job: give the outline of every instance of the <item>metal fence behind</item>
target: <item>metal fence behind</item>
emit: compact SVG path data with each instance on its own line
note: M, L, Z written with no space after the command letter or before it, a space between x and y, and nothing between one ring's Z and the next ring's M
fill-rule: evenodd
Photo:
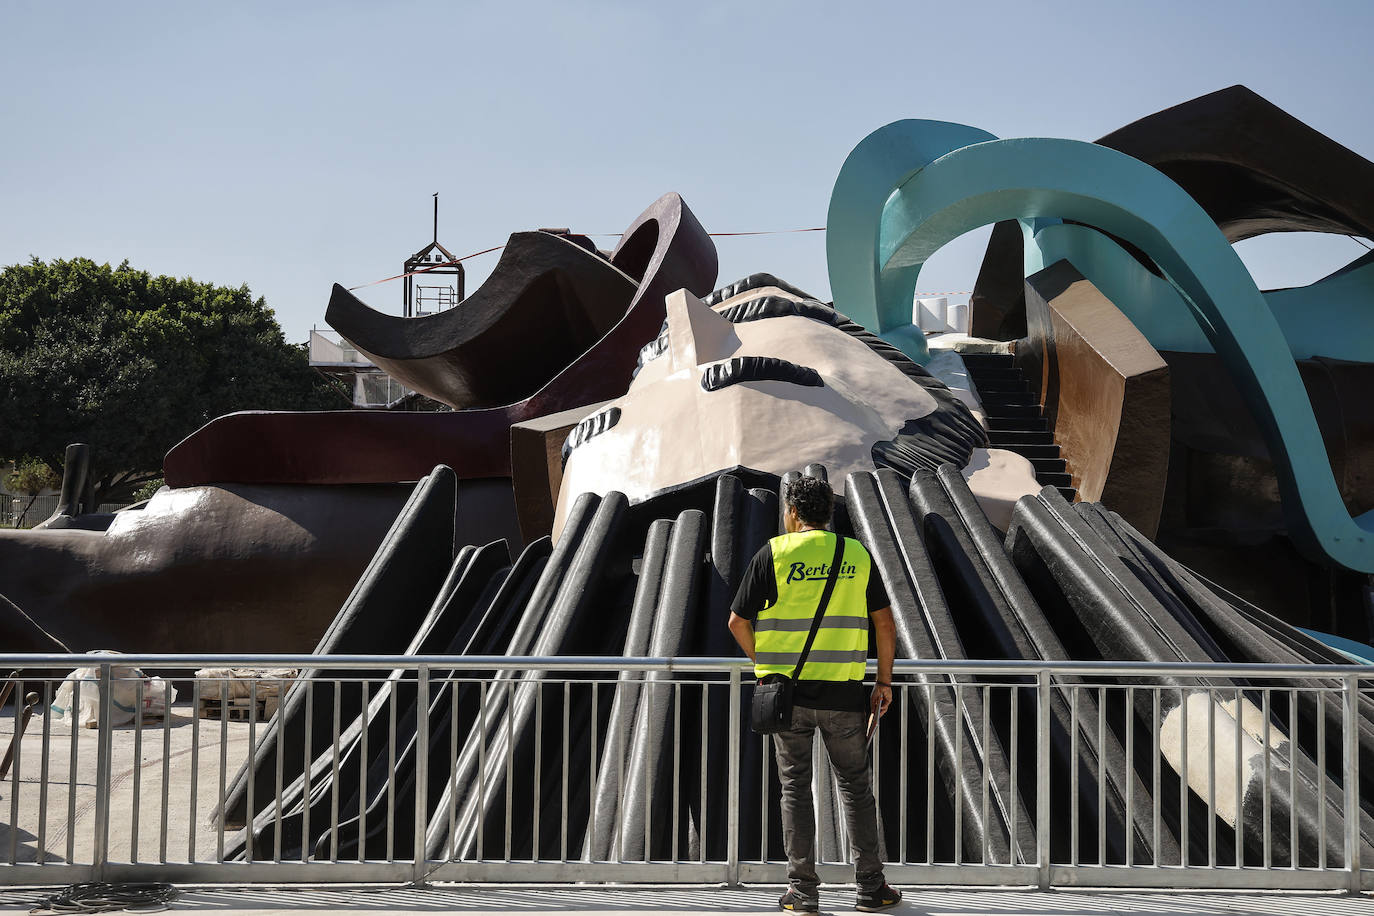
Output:
M56 510L60 501L60 494L53 494L38 497L16 496L0 493L0 528L31 528L48 519ZM104 503L97 508L97 514L111 513L126 507L130 503Z
M770 747L744 725L751 678L742 662L720 659L353 657L18 656L0 656L0 670L18 669L0 733L0 749L23 732L0 790L0 884L44 884L137 879L205 882L484 881L782 882L785 878L777 809L777 770ZM1370 885L1363 849L1372 832L1360 801L1360 741L1367 668L897 662L895 705L872 741L870 756L893 883L980 885L1360 889ZM285 737L256 701L273 681L250 681L248 703L221 703L207 718L203 696L223 679L191 679L199 668L277 669L287 665L305 672L283 682L282 709L314 709ZM823 752L818 749L814 777L822 880L852 881L842 807ZM95 668L93 679L73 685L72 708L96 700L99 727L70 727L49 708L66 671ZM148 681L131 680L122 694L118 667L131 665L172 678L182 692L168 716L146 716ZM256 754L264 762L247 788L248 826L214 816L232 800L235 775Z

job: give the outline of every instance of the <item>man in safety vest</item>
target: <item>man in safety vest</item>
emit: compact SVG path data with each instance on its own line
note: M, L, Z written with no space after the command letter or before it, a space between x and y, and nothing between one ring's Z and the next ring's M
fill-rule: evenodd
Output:
M795 688L791 728L773 735L782 793L782 827L789 864L789 890L778 901L783 911L819 912L819 879L814 865L814 811L811 782L813 733L819 729L841 790L856 866L857 910L876 911L898 904L902 894L886 884L882 865L876 808L870 780L866 727L867 713L880 717L891 703L895 629L887 596L866 550L854 539L846 539L834 590ZM777 672L791 676L800 657L834 558L837 535L827 531L835 497L824 480L803 476L790 483L784 495L786 534L772 539L752 559L732 605L729 628L744 652L754 661L756 678ZM870 619L877 643L878 677L869 696L864 686Z

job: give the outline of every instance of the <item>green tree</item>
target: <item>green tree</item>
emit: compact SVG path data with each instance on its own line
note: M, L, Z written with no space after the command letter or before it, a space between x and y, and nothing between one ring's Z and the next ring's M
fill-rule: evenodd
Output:
M83 258L45 262L36 259L0 270L0 454L34 456L58 472L67 442L90 442L96 504L124 499L142 483L160 477L163 456L171 446L217 416L238 410L322 410L349 407L346 396L309 367L305 346L288 343L263 297L253 298L247 286L228 288L134 270L125 262L115 269Z

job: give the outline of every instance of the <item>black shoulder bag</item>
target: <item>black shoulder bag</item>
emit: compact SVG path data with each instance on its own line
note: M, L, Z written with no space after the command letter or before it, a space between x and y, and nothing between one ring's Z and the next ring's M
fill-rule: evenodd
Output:
M757 734L773 734L790 728L792 719L794 683L800 676L835 587L843 554L844 537L837 533L835 553L824 588L805 643L796 666L791 676L779 673L769 674L755 686L751 708L751 727Z

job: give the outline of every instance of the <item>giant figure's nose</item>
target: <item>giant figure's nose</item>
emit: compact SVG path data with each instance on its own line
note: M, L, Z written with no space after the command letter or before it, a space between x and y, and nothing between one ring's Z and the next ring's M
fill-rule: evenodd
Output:
M672 373L688 369L694 370L701 365L725 359L737 354L741 344L732 323L723 318L689 291L683 289L666 296L669 353Z

